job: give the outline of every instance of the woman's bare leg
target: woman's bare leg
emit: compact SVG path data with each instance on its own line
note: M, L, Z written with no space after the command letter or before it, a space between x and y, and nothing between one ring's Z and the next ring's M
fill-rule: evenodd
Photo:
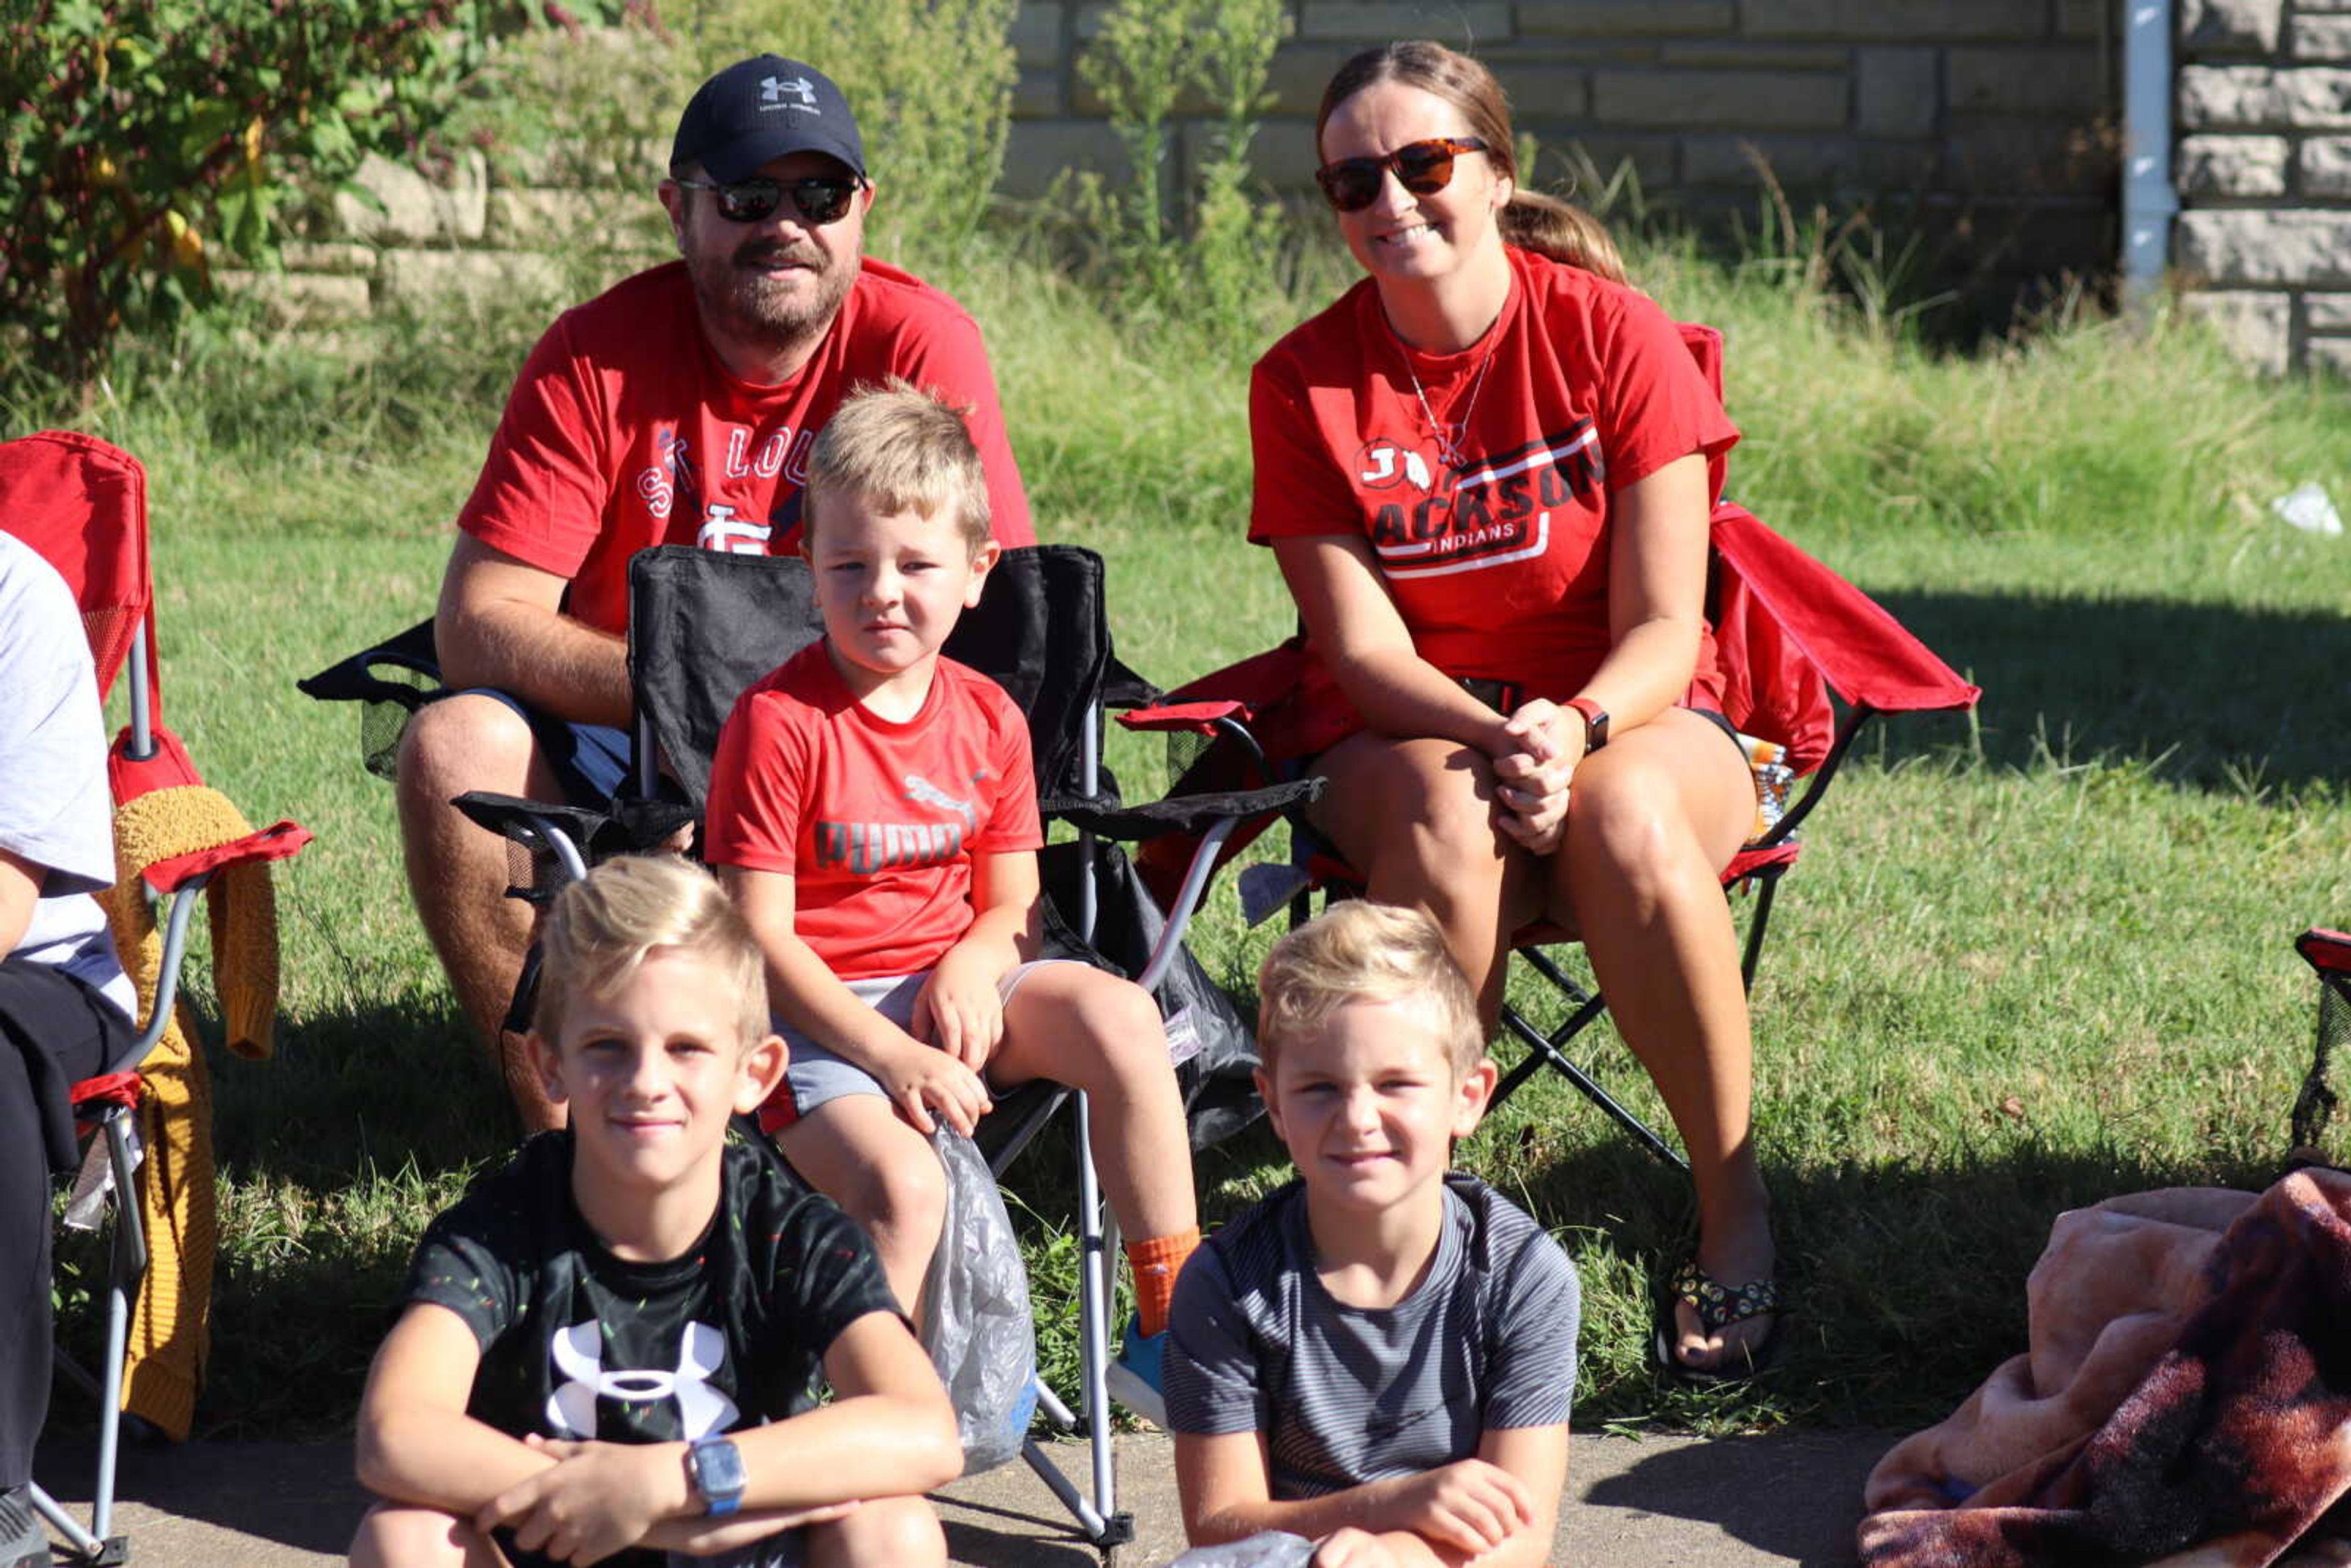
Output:
M1537 912L1531 860L1497 829L1489 760L1472 747L1440 739L1398 740L1362 732L1330 748L1313 765L1331 783L1313 820L1344 859L1364 877L1368 895L1384 904L1424 909L1442 928L1449 952L1472 984L1489 1035L1499 1019L1507 967L1509 936Z
M1729 1289L1770 1275L1774 1259L1766 1195L1756 1161L1751 1125L1751 1044L1739 950L1718 875L1751 831L1755 805L1751 776L1718 727L1685 710L1670 710L1584 761L1573 781L1565 841L1552 861L1552 912L1579 930L1620 1033L1648 1070L1686 1145L1698 1200L1698 1265ZM1695 1312L1683 1307L1677 1352L1692 1367L1733 1366L1768 1332L1769 1319L1749 1320L1713 1338L1699 1333Z

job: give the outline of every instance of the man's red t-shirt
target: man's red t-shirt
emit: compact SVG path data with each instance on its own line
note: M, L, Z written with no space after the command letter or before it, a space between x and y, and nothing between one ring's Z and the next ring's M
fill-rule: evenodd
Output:
M1612 493L1693 452L1715 460L1739 437L1665 312L1640 293L1517 247L1509 248L1511 292L1487 337L1460 354L1429 355L1407 348L1387 325L1374 284L1368 278L1280 341L1256 365L1250 392L1255 479L1250 539L1360 533L1367 538L1420 654L1451 676L1517 683L1531 695L1573 695L1611 647L1607 598ZM1458 464L1443 463L1430 416L1463 423ZM1717 682L1711 637L1702 643L1694 687L1711 695Z
M459 526L483 543L570 581L564 609L583 622L616 634L626 632L628 561L640 549L670 542L745 553L789 554L799 548L802 483L810 445L850 391L896 375L935 392L967 416L988 478L993 535L1008 547L1034 543L1033 528L978 329L956 302L904 271L868 258L817 353L792 381L768 387L742 382L726 371L705 341L683 261L643 271L559 317L537 345L517 382Z
M706 853L710 862L793 876L796 932L842 980L914 974L934 966L977 918L970 900L975 856L1034 850L1043 843L1026 720L1007 693L988 677L942 657L922 710L903 724L875 716L852 696L821 642L810 645L743 694L726 725L714 758L706 821Z

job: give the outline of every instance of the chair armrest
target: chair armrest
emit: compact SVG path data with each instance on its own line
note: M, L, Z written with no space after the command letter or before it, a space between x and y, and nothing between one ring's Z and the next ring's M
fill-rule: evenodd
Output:
M2314 927L2307 930L2295 939L2295 949L2314 969L2324 975L2328 973L2351 974L2351 934L2327 928Z
M390 701L412 711L444 694L438 660L434 622L429 619L296 683L302 694L321 701ZM387 668L411 679L388 679L376 672Z
M143 1078L136 1070L111 1071L71 1084L68 1095L78 1134L85 1137L107 1118L135 1111L143 1089Z
M312 832L289 820L281 821L231 841L155 861L145 868L141 876L158 895L169 895L194 879L228 866L279 861L293 857L313 840Z
M1801 852L1801 841L1791 839L1760 841L1739 852L1720 874L1720 883L1728 890L1759 872L1775 866L1783 868L1793 863Z
M587 864L612 855L644 852L660 847L681 829L695 824L698 815L694 807L678 801L622 800L607 810L535 800L487 791L473 791L455 798L452 804L476 825L534 852L549 848L541 834L549 829L561 835Z
M1122 841L1138 842L1171 832L1199 834L1220 821L1243 821L1280 812L1320 799L1328 781L1319 775L1259 789L1196 794L1110 808L1091 808L1076 803L1056 814L1081 830Z
M1144 732L1188 732L1210 737L1218 732L1218 720L1231 719L1245 723L1253 716L1248 706L1233 699L1207 701L1164 703L1115 715L1116 723L1131 730Z

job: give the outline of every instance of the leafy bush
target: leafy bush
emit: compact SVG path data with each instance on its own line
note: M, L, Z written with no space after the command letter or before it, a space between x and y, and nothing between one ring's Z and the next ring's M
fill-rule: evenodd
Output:
M0 319L12 323L8 361L87 385L100 371L116 333L162 326L190 302L208 297L214 256L264 261L275 246L274 215L289 191L289 167L314 186L340 182L367 152L410 150L446 110L497 29L523 23L516 0L35 0L0 31Z
M1268 330L1267 302L1284 294L1286 220L1280 209L1255 186L1248 157L1258 117L1270 101L1267 71L1288 26L1288 7L1279 0L1119 0L1078 68L1106 105L1111 124L1127 156L1133 181L1122 196L1106 193L1098 182L1078 181L1070 190L1071 209L1092 237L1112 288L1134 296L1134 304L1170 323L1185 323L1229 346L1260 347ZM1171 190L1168 176L1176 161L1176 115L1186 110L1207 113L1189 191Z
M541 28L501 41L447 122L444 134L453 142L482 149L498 177L515 184L557 185L587 190L631 190L646 198L641 207L664 241L669 231L649 193L665 161L678 114L698 77L691 46L648 8L630 10L607 28Z

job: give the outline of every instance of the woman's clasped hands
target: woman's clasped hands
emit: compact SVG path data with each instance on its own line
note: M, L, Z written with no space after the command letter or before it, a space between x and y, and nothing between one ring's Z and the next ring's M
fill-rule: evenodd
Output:
M1556 849L1564 831L1572 777L1584 755L1584 727L1581 715L1542 697L1520 706L1496 732L1498 742L1489 747L1501 811L1497 819L1502 831L1533 854L1547 854Z

